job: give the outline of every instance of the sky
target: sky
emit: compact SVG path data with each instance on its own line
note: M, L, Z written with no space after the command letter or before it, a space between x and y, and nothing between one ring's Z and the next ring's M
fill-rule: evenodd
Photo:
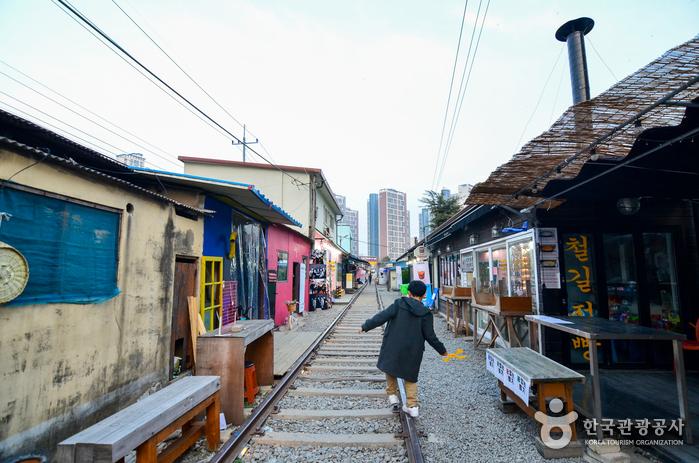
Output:
M476 49L477 28L471 49L477 51L451 146L438 183L433 181L464 5L462 0L219 0L116 0L147 32L237 120L233 120L205 96L136 28L111 0L72 0L73 4L124 47L237 136L242 138L242 122L263 142L253 147L278 164L322 168L334 192L346 196L348 207L359 210L360 254L366 251L367 232L366 203L369 194L385 187L407 192L413 236L418 232L419 199L427 189L456 188L458 184L480 182L529 140L548 128L571 103L566 45L554 39L555 30L566 21L588 15L596 25L586 38L591 91L593 97L670 49L699 34L699 0L631 1L471 0L468 4L456 76L458 84L480 5L480 19L488 5L481 38ZM106 153L144 152L150 167L181 172L178 155L241 160L240 148L169 98L75 22L50 0L0 0L0 71L52 95L5 65L10 65L146 141L147 145L128 134L126 141L91 121L110 127L76 107L82 118L0 74L0 107L33 120L40 119L83 139Z

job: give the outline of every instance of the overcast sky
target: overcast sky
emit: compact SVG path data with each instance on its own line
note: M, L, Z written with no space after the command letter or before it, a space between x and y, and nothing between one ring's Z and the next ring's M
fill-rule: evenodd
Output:
M367 240L366 205L368 194L387 187L407 192L413 235L417 235L418 198L432 183L453 62L464 4L461 0L229 0L223 1L115 0L239 121L245 123L260 138L276 163L322 168L335 192L347 196L348 207L360 210L360 240ZM455 190L458 184L480 182L496 167L510 158L522 144L547 128L571 103L566 46L554 39L554 32L563 22L582 16L592 17L597 25L587 37L590 80L593 96L699 32L699 1L491 1L453 143L439 185ZM240 160L242 153L225 138L171 100L77 24L49 0L0 0L1 59L159 148L162 158L146 152L151 167L179 171L182 164L162 159L185 155ZM136 56L241 138L243 129L222 112L173 66L109 0L73 0L73 4ZM142 147L119 138L26 89L0 74L0 107L18 113L9 104L99 145L105 153L145 151ZM469 1L461 55L466 55L479 1ZM27 103L90 134L85 135L23 105ZM0 62L0 71L29 82Z

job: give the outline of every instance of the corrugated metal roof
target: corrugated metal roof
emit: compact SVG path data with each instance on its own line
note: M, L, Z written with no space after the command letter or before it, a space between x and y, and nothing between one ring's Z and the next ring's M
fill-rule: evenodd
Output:
M602 159L621 159L627 156L636 138L642 130L652 127L679 125L686 110L680 106L665 104L663 100L691 101L699 96L699 35L691 40L667 52L656 60L616 84L599 96L571 107L545 132L527 143L512 159L492 172L486 181L476 184L465 203L472 204L508 205L519 209L529 207L540 199L537 195L550 180L575 178L584 164L594 155ZM561 203L555 201L545 206L551 207Z
M206 215L208 211L190 206L171 199L165 196L124 180L107 174L81 164L71 158L65 158L53 155L34 147L19 142L6 137L0 137L0 144L13 149L17 149L40 157L39 162L46 160L63 165L68 168L81 171L109 182L117 184L122 187L136 191L159 201L172 204L178 208L190 211L198 215Z
M143 168L131 167L134 171L146 176L158 177L174 184L193 186L205 191L228 197L246 209L250 210L268 222L277 223L302 227L303 225L280 207L270 200L252 184L199 176L189 174L172 172Z

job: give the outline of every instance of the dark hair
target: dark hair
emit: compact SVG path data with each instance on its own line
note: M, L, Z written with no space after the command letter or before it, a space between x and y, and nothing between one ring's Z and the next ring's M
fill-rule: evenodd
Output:
M419 297L423 297L425 294L427 289L425 283L419 280L414 280L409 283L408 288L408 292L414 296Z

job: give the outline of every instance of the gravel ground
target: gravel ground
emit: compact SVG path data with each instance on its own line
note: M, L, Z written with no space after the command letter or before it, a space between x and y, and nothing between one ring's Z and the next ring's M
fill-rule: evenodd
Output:
M363 449L348 447L329 448L309 447L302 447L294 449L286 449L281 447L259 446L253 446L250 451L245 457L245 461L256 462L279 463L304 462L313 463L325 463L329 462L346 463L402 463L408 461L403 447L371 449ZM303 461L295 457L302 451L304 455Z
M296 421L271 419L267 421L266 425L276 431L295 432L324 433L396 433L401 431L400 421L396 418L367 420L363 419L332 419Z

